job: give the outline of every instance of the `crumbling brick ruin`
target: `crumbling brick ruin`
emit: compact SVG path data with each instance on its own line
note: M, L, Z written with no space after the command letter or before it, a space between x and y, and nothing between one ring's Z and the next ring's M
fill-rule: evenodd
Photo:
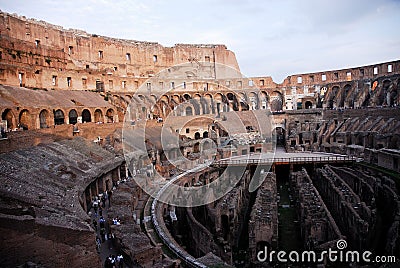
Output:
M335 247L338 239L346 239L351 250L370 250L377 255L393 255L399 264L400 252L400 164L400 60L396 60L358 67L290 75L281 83L275 83L270 76L246 77L242 75L234 53L222 44L178 44L167 48L157 43L113 38L62 27L0 11L0 180L0 228L3 235L0 250L0 266L20 266L31 262L46 267L101 267L101 255L96 250L96 234L90 221L94 200L107 190L114 189L113 206L108 209L109 218L119 217L122 223L111 227L115 245L123 252L128 266L135 264L145 267L181 267L268 265L257 260L257 253L265 247L274 250L285 250L283 240L292 240L299 250L303 249L320 251ZM163 185L185 171L208 162L213 163L206 168L181 177L174 183L188 188L208 185L220 179L225 183L238 181L224 197L202 206L180 207L160 203L152 209L153 198L132 178L151 184ZM146 125L146 132L136 137L146 142L144 148L130 147L129 140L122 132ZM260 170L253 157L274 152L283 157ZM259 115L271 114L271 134L276 141L261 132L268 122L259 122ZM264 179L257 191L249 192L249 186L254 176ZM179 141L174 145L163 146L161 138L162 129L168 129L167 139ZM291 238L279 230L282 226L293 230ZM222 161L237 160L230 170ZM127 147L133 151L124 159ZM240 166L243 171L239 176L235 169ZM167 76L180 71L181 76ZM340 154L344 161L334 160ZM287 195L287 203L283 203L283 195Z

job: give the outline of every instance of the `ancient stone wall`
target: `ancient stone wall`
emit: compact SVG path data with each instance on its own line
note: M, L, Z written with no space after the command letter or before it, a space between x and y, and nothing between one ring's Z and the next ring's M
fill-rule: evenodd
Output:
M400 208L400 204L398 196L398 187L394 181L380 172L366 167L334 167L330 166L322 169L318 169L313 182L330 210L337 221L340 229L354 248L370 249L374 252L380 252L388 254L392 254L399 248L400 235L399 228L399 219L397 216ZM355 223L364 225L367 224L368 228L363 229L363 226L355 227ZM398 257L398 252L393 254ZM335 191L337 194L335 198Z
M294 200L296 200L296 205L299 218L301 222L300 226L301 230L301 235L304 242L304 249L325 250L324 246L340 239L344 239L344 237L341 233L334 219L329 211L320 195L314 186L312 181L304 168L301 171L291 173L291 177L290 181L293 189L294 189Z
M321 169L317 169L317 174L313 182L329 208L333 216L338 220L338 224L343 233L347 238L352 247L359 249L364 248L369 244L371 238L373 227L375 223L375 219L371 217L371 208L362 203L360 199L345 182L328 167Z
M178 44L173 47L164 47L158 43L118 39L90 34L80 30L67 29L41 21L1 12L0 16L1 48L1 81L5 84L29 87L63 89L113 91L133 91L148 78L152 76L161 70L171 66L190 61L218 63L229 65L236 69L239 69L234 53L228 50L225 45L194 45Z
M3 266L14 267L29 262L39 263L47 267L63 266L66 262L72 267L91 267L100 265L99 257L95 247L95 233L90 225L91 221L86 212L85 190L87 186L101 174L108 177L108 173L120 165L122 161L117 159L115 155L103 149L99 146L83 139L75 139L56 142L3 154L0 155L0 172L2 176L2 184L0 190L1 207L0 226L3 234L1 252Z
M260 176L265 176L265 180L257 191L257 196L250 215L248 231L249 233L249 244L250 258L253 263L257 263L257 254L260 250L264 250L264 246L267 246L269 250L277 248L278 236L278 218L277 197L276 178L275 174L269 172Z

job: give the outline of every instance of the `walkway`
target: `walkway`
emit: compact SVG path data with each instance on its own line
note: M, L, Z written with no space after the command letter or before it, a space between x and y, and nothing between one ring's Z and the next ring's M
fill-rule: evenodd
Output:
M112 255L116 256L122 254L124 258L124 263L122 267L141 267L139 266L133 266L129 263L128 258L124 253L124 252L120 250L115 247L113 239L106 239L102 238L100 231L100 223L99 221L101 216L98 210L97 216L96 214L93 208L90 209L92 227L93 225L93 220L97 221L96 237L97 237L102 241L98 250L102 264L103 268L106 258ZM112 219L109 221L107 213L109 206L108 200L104 207L102 207L102 216L105 221L105 231L106 235L111 234L111 229L108 223L112 221ZM102 204L99 202L99 206Z
M361 161L361 158L345 155L329 153L319 152L302 152L288 153L281 147L277 147L275 153L254 153L247 155L236 156L228 158L222 159L213 163L214 166L220 166L247 165L252 165L265 164L269 165L276 164L276 165L283 164L297 164L318 163L322 164L333 163L349 163L357 161Z
M174 177L170 180L159 190L152 203L151 208L151 215L154 228L157 234L164 244L189 267L207 268L207 266L197 260L182 248L174 239L165 225L163 220L159 211L159 204L158 200L169 186L180 179L186 175L190 173L196 172L208 166L208 163L199 165L192 169L182 173Z

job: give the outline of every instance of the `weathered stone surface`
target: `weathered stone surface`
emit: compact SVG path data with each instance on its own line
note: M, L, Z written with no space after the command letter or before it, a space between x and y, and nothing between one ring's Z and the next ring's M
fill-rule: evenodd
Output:
M100 146L81 138L66 140L0 155L0 172L1 176L0 197L0 226L3 235L0 249L1 265L6 266L20 265L30 260L48 267L99 267L99 258L95 248L95 234L90 225L90 219L82 207L85 201L82 195L87 185L100 174L104 174L119 165L122 161L115 158L113 154L104 150Z

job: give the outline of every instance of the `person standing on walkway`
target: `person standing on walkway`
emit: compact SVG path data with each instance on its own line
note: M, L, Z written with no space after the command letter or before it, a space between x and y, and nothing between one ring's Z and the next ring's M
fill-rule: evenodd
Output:
M108 192L108 198L109 208L111 206L111 202L112 192L110 189Z
M124 264L123 260L123 256L122 254L118 254L116 260L117 268L123 268L123 264Z

